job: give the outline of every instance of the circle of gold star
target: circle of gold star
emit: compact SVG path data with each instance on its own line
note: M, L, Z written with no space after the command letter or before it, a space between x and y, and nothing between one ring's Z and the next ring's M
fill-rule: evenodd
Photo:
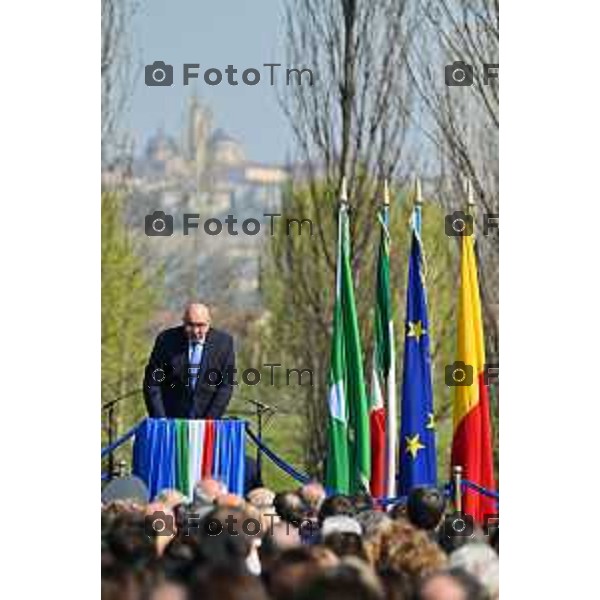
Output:
M408 322L408 330L407 337L415 337L417 342L419 342L421 337L428 332L423 328L423 324L421 320L414 322Z
M436 427L435 420L435 416L433 412L429 412L431 413L428 413L428 420L426 426L425 424L426 429L430 429L434 430Z
M425 448L425 445L420 442L420 434L416 433L413 437L406 436L406 452L412 456L413 460L416 458L418 451Z

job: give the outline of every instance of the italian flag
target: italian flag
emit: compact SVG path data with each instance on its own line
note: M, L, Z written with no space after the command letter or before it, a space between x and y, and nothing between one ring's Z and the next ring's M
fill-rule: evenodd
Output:
M463 235L461 240L460 283L457 333L458 339L456 360L464 363L472 368L472 381L470 385L456 385L453 409L453 424L452 465L462 465L464 478L491 490L495 490L489 400L487 387L484 380L485 358L484 336L476 259L473 236ZM496 514L497 510L494 501L467 488L463 494L462 511L473 516L475 520L482 522L485 514ZM469 375L461 374L459 378Z
M332 346L330 362L328 407L329 411L328 446L326 465L326 487L338 493L356 493L369 490L371 463L368 403L362 361L362 352L352 280L348 209L344 181L338 215L338 240L336 274L336 293L334 305Z
M371 494L380 497L386 496L391 497L396 494L396 423L397 419L394 334L390 285L390 267L389 202L386 183L384 191L384 205L378 216L381 229L378 255L374 328L375 335L372 362L372 383L370 401L371 458Z

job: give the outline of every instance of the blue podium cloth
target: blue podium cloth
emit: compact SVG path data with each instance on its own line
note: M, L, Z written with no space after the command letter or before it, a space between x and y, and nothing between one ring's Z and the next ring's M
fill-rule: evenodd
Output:
M133 473L145 482L152 498L165 489L178 489L191 500L195 480L193 474L206 478L215 478L224 482L230 492L241 495L244 493L245 458L245 440L246 422L238 420L194 421L168 419L146 419L135 434L133 450ZM207 432L215 432L209 436ZM198 460L202 464L194 464Z

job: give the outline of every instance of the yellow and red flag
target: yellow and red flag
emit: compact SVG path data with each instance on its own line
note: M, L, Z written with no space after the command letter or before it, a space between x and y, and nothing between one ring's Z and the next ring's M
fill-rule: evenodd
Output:
M458 338L457 357L454 367L458 371L464 369L461 375L456 376L453 421L452 466L459 465L463 467L463 478L495 492L490 414L488 390L485 378L485 349L481 305L473 235L463 235L461 241L460 283L457 334ZM497 509L494 500L484 496L471 488L463 491L462 510L481 523L486 515L497 514Z

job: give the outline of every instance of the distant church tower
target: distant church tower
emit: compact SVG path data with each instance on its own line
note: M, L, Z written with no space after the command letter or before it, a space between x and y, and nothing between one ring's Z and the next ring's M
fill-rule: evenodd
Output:
M195 95L189 98L186 119L184 147L185 155L187 160L194 163L195 178L197 189L200 190L204 188L206 183L205 178L207 163L207 146L209 137L212 127L212 114L209 108L201 103Z

